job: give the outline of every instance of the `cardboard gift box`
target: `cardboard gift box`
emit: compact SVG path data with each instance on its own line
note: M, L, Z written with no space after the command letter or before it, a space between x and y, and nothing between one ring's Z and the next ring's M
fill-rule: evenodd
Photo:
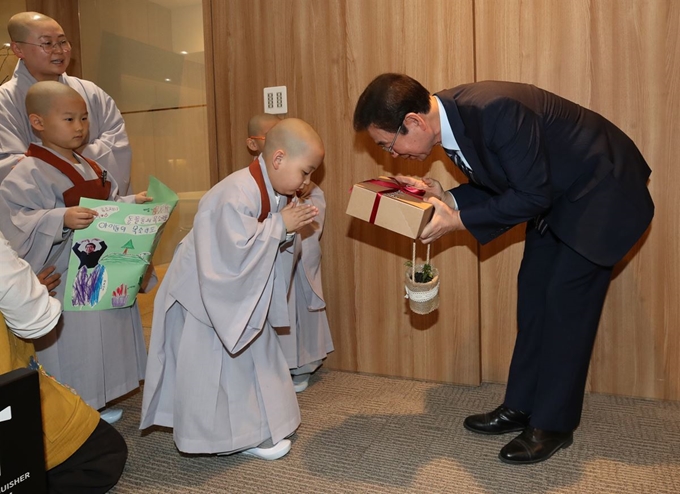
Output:
M424 192L414 188L400 185L393 179L386 177L381 177L355 184L352 188L349 202L346 213L352 216L414 239L418 238L424 227L430 220L434 211L433 206L422 199Z

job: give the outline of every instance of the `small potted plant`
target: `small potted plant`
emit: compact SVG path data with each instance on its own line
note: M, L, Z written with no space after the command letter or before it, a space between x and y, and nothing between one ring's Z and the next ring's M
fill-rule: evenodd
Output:
M439 307L439 271L430 264L429 255L429 245L428 248L428 254L426 262L422 264L415 264L415 242L414 249L413 261L406 261L407 268L405 274L405 285L406 293L405 297L409 299L409 305L411 310L417 314L427 314L435 310Z

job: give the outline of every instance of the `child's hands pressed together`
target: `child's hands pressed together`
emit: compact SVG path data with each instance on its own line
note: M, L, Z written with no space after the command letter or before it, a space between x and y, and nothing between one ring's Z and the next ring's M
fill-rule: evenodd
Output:
M312 222L319 212L317 207L310 204L299 204L296 202L290 202L281 212L281 214L288 233L296 231L300 228Z
M147 196L147 191L144 191L137 194L135 194L135 203L137 204L141 204L152 201L154 199L152 198Z
M95 210L78 206L74 206L66 209L64 217L64 227L74 230L84 229L90 225L98 214Z

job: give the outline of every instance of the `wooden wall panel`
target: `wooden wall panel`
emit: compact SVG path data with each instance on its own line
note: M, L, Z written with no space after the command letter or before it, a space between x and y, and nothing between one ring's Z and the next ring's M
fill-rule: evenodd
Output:
M649 186L656 205L655 217L646 237L635 248L618 268L609 293L593 358L591 373L592 391L680 400L680 259L680 197L677 192L680 188L680 170L677 165L677 158L680 153L678 130L680 126L680 3L674 0L656 1L627 1L593 3L593 38L596 42L592 51L592 66L611 68L607 71L593 71L592 107L608 116L634 139L653 170Z
M9 20L12 16L20 12L26 11L26 0L3 0L0 4L0 85L12 78L18 59L10 49L9 45L5 46L5 43L10 43L10 38L6 28Z
M385 232L365 223L345 217L344 222L349 225L349 236L353 241L356 284L356 328L358 371L464 383L479 383L479 354L476 244L468 234L461 233L433 245L433 261L440 270L442 279L440 310L429 317L410 315L403 297L404 260L411 258L412 241ZM358 1L347 2L348 71L347 78L351 85L348 104L349 118L359 95L369 81L382 72L403 72L413 76L433 92L473 78L471 1L437 1L401 2L385 0L368 2ZM428 162L418 163L392 159L363 136L355 138L354 182L382 174L403 173L434 176L446 186L455 185L448 160L439 150ZM383 274L376 278L371 277L377 266ZM427 249L418 243L418 250L423 258ZM346 203L346 198L341 199L339 209Z
M214 27L212 22L213 14L211 0L202 0L203 24L204 47L206 74L205 80L206 86L207 121L208 129L207 135L208 139L208 151L210 184L213 185L219 181L219 163L218 140L217 135L218 129L217 120L218 116L217 107L217 103L218 99L215 88L216 76L215 72L216 68L214 62L215 58L214 54L215 50L219 50L219 41L216 37L217 33L213 32Z
M505 381L516 329L516 278L523 247L523 225L482 249L464 232L434 245L434 263L442 270L442 305L437 314L425 317L410 315L402 296L403 262L410 257L410 241L344 215L350 184L384 173L429 174L451 187L460 177L440 152L423 164L393 160L350 128L354 103L366 84L377 74L387 71L407 72L433 91L475 80L500 79L534 83L604 114L632 136L654 169L650 185L658 210L648 234L617 269L605 308L594 356L590 381L592 390L630 395L680 399L680 336L673 330L678 323L680 224L678 220L680 173L669 165L678 152L675 136L679 123L678 3L673 0L411 0L231 0L204 0L207 40L211 40L214 108L214 152L217 176L222 177L247 163L250 158L244 146L246 121L262 109L262 87L286 84L289 92L289 115L304 118L315 126L326 143L326 165L313 177L326 192L328 205L323 266L329 317L336 347L327 364L338 369L472 384L482 380Z
M345 370L472 384L479 382L479 335L476 243L465 233L434 246L434 262L442 273L441 310L428 317L410 315L403 294L404 262L411 257L411 241L349 217L344 213L351 184L385 173L431 174L447 185L455 183L439 153L426 163L415 164L394 160L352 130L352 114L357 97L369 81L383 71L401 71L413 75L433 91L473 79L472 34L472 0L439 1L353 0L320 1L236 0L228 2L204 0L211 12L210 27L212 33L217 159L220 178L247 164L250 158L245 147L246 124L251 115L262 111L262 87L286 84L288 91L289 116L304 118L318 130L326 145L325 165L312 177L326 192L328 208L325 233L322 242L324 287L336 350L328 359L327 366ZM425 247L420 244L419 253L424 257ZM449 47L457 46L461 51L454 53Z
M680 289L679 200L676 191L680 184L680 172L670 159L678 155L677 130L680 125L680 44L679 35L680 4L671 0L606 0L595 2L584 0L475 0L477 80L502 79L533 83L571 99L606 116L632 137L654 170L649 185L656 204L656 216L648 233L617 268L607 299L591 366L590 387L591 391L680 400L680 336L678 332ZM517 227L511 236L481 248L480 285L483 380L505 381L516 328L516 274L521 256L523 232Z

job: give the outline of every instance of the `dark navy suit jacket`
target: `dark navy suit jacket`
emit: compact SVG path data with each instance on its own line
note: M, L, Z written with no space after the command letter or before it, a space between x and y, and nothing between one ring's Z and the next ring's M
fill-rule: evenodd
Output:
M620 260L643 234L653 217L654 206L646 185L651 170L632 140L613 124L600 115L552 93L528 84L487 81L458 86L435 94L442 102L455 137L478 182L461 185L451 190L459 206L462 222L481 244L489 242L513 226L543 214L551 230L566 244L594 263L609 267Z

